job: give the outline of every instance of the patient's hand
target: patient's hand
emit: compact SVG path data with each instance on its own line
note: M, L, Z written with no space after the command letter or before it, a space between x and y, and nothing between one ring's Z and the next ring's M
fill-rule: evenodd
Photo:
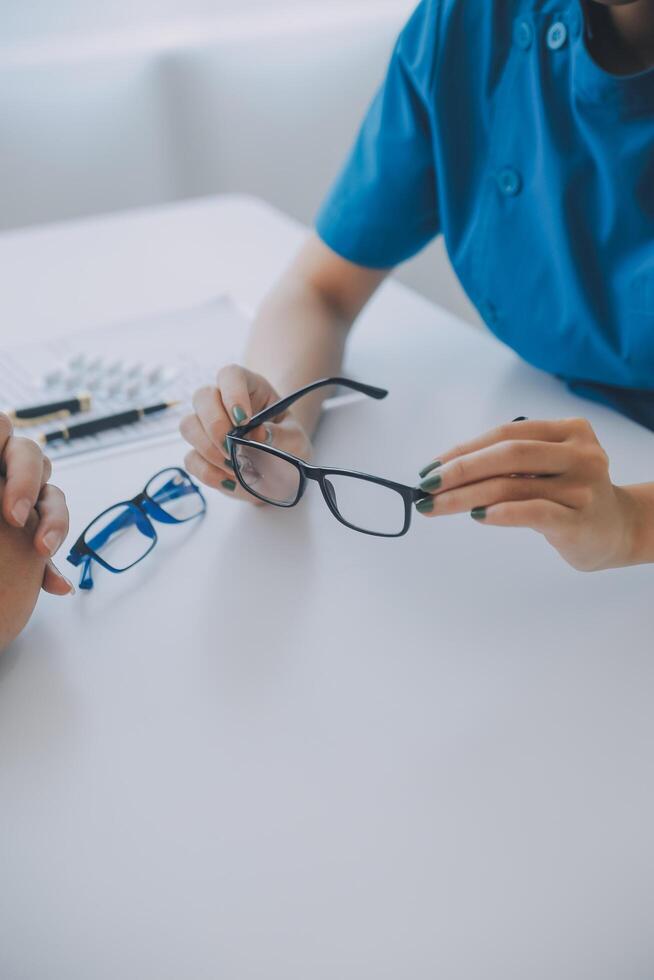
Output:
M10 420L0 412L0 649L13 639L25 625L33 609L41 587L52 594L63 595L74 591L71 583L56 569L51 559L65 539L68 529L68 513L62 492L48 483L52 465L33 441L13 436Z
M0 516L0 651L4 649L22 630L30 618L43 583L47 560L36 552L34 545L34 536L38 523L38 516L33 510L23 528L10 527ZM4 481L0 481L0 494L4 497Z

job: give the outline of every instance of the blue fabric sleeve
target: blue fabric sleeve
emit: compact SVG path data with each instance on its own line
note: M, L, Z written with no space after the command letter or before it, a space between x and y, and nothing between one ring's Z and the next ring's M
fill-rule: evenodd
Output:
M413 256L439 232L437 186L431 125L423 94L432 72L437 30L436 0L423 0L402 32L395 46L385 79L366 115L352 150L316 218L316 232L330 248L348 260L367 267L389 268Z

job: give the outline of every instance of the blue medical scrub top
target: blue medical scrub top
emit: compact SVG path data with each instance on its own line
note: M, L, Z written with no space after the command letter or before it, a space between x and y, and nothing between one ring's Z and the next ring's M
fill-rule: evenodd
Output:
M654 70L624 77L603 70L589 54L581 0L423 0L398 38L384 82L369 109L353 149L316 219L317 234L338 254L363 266L388 268L410 257L441 232L455 271L489 328L527 361L566 380L577 392L607 403L654 429Z

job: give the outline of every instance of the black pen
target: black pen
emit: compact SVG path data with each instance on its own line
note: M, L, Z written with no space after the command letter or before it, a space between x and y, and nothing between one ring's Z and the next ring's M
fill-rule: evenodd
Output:
M66 398L44 404L16 409L6 412L15 427L24 427L65 418L75 414L86 412L91 409L92 401L91 394L83 393L71 398Z
M151 415L164 411L180 403L176 401L160 403L146 407L127 410L123 412L81 423L41 435L38 440L42 446L57 441L71 441L75 439L93 435L109 430L136 423Z

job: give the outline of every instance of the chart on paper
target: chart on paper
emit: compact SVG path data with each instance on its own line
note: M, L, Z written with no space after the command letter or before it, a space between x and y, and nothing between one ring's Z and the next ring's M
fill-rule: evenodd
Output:
M177 406L132 424L68 442L58 441L47 445L47 454L54 460L139 442L156 440L176 434L181 416L188 410L194 390L203 384L215 382L216 369L222 364L239 359L247 331L247 319L228 297L222 296L202 304L149 317L105 325L54 338L46 343L17 346L0 352L0 410L8 410L50 403L88 393L92 400L90 411L69 417L66 424L89 421L130 409L171 401L180 402ZM50 421L21 428L20 434L33 438L62 427L61 421Z

